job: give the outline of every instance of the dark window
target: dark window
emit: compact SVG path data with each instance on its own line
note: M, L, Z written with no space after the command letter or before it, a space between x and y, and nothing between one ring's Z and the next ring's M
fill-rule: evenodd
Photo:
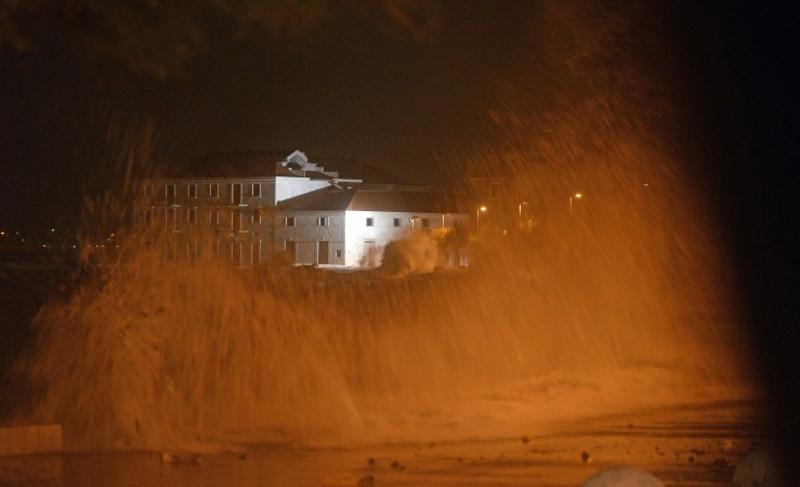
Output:
M317 221L318 226L324 227L329 226L329 218L327 217L319 217L318 216Z
M261 214L259 209L253 209L251 213L251 216L250 223L256 224L260 224L262 220L261 219Z
M243 198L242 200L243 193L242 188L242 184L238 183L233 183L235 184L231 184L231 204L238 205L243 204Z
M165 221L168 230L178 231L177 224L177 212L175 208L168 208L166 212Z
M217 183L213 183L209 185L209 196L212 198L219 198L219 186Z
M371 227L374 226L374 219L370 217L368 218L366 218L366 225L367 227Z
M189 224L196 224L197 222L197 207L193 207L188 209L187 219Z
M394 218L393 221L393 226L396 227L400 227L400 219L398 218Z
M335 257L338 258L342 258L342 251L341 249L337 249L336 251L335 249Z
M188 197L193 199L197 198L197 185L195 184L189 184L187 187L187 191Z
M258 197L262 196L261 195L261 184L259 183L252 183L251 194L251 196Z
M295 225L295 217L284 217L284 226L289 227L294 227Z
M176 189L175 184L166 184L165 187L165 196L167 204L174 204L176 201Z
M430 220L426 218L423 218L422 221L422 227L425 228L430 228Z

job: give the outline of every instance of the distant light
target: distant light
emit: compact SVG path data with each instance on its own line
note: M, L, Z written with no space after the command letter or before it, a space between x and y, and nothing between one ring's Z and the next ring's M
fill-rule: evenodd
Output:
M0 236L5 236L6 234L6 232L4 231L0 231Z
M649 187L649 183L643 183L644 188L645 187Z
M487 207L486 206L482 206L478 209L482 212L486 212L487 211Z
M582 193L575 193L574 196L577 200L578 199L582 198Z
M51 228L50 230L51 232L55 232L55 228Z

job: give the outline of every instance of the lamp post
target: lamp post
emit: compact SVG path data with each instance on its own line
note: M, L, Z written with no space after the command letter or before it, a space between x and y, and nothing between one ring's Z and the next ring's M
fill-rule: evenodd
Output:
M573 213L573 199L580 199L583 197L582 193L577 193L570 195L569 201L569 205L570 215L574 214Z
M476 211L476 235L480 234L479 233L480 227L480 215L481 213L485 213L487 211L487 207L485 206L480 206Z

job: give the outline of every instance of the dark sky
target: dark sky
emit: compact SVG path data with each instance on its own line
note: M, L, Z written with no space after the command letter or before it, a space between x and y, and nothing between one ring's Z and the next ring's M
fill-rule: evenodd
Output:
M121 120L123 127L139 124L148 117L156 122L163 151L176 159L210 151L250 149L302 149L312 156L350 156L426 182L437 174L437 163L443 156L468 145L487 122L486 111L502 73L515 63L515 55L530 28L533 7L524 2L511 2L499 9L493 2L446 2L421 13L437 17L429 37L413 35L383 19L344 11L311 28L299 38L270 36L257 32L241 38L227 19L205 19L206 38L180 69L162 79L132 70L123 59L101 54L77 40L75 30L95 28L86 25L68 26L56 15L33 22L32 49L19 51L4 45L0 69L0 122L2 158L2 224L17 225L19 207L28 207L28 219L48 214L81 190L73 184L85 179L87 168L94 168L104 153L95 147L104 144L104 135L110 120Z
M518 91L541 92L543 98L564 97L561 80L540 67L539 52L558 57L557 48L541 45L553 37L543 5L560 2L442 0L438 1L390 0L379 2L304 1L313 20L303 28L285 29L298 12L276 20L278 27L242 29L255 14L231 15L209 7L204 10L138 12L138 2L84 0L51 4L85 6L88 13L47 9L51 2L21 1L22 5L46 5L18 15L18 29L26 34L31 48L20 50L5 38L0 53L0 226L50 225L69 209L79 206L84 187L97 180L98 168L109 164L119 146L107 142L109 126L124 134L152 118L158 131L161 151L174 161L210 151L252 149L302 149L312 156L351 156L423 182L434 180L443 165L461 165L460 156L493 132L488 110ZM588 13L588 23L602 24L608 11L623 18L636 9L643 26L624 41L668 86L684 132L684 145L698 147L708 164L710 180L742 136L751 130L748 102L758 103L770 89L753 69L761 62L768 74L781 57L761 55L760 46L770 48L769 32L776 12L731 6L609 1L596 4L597 18ZM410 18L387 15L393 5L416 5ZM225 0L206 0L188 3L215 7L237 3ZM290 5L296 2L274 0L241 5ZM523 106L517 112L530 111L529 123L536 125L536 109ZM319 4L340 6L313 17ZM135 21L128 20L114 5L127 6ZM648 54L648 45L655 37L662 47Z

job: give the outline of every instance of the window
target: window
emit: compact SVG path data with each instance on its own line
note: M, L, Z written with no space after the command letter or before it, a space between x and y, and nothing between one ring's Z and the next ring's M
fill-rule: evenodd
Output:
M393 221L393 226L396 227L400 227L400 219L398 218L394 218Z
M335 252L335 257L338 259L342 258L342 250L340 249L336 249Z
M238 205L243 205L243 183L232 183L230 186L231 204Z
M258 197L262 196L261 195L261 184L259 183L252 183L251 192L251 196Z
M329 226L329 217L321 216L323 217L317 217L317 225L321 227L325 227Z
M211 183L213 184L209 184L209 196L212 198L219 198L219 184L215 183Z
M153 185L151 184L146 184L144 187L144 193L145 197L152 197L153 193Z
M177 213L176 208L167 208L165 216L165 223L168 230L175 232L179 231L177 227Z
M197 185L195 184L188 184L187 187L187 193L188 197L192 199L196 199L197 197Z
M242 211L238 211L237 214L238 225L236 230L241 233L247 233L248 231L246 227L246 223L251 220L252 216L252 212Z
M175 184L165 184L165 195L166 203L171 204L176 204L176 188Z
M196 224L197 222L197 207L192 207L188 209L187 215L187 219L188 223L192 224Z
M374 219L370 217L366 218L366 226L369 227L373 227L374 225Z
M283 226L288 227L294 227L295 225L295 217L283 217Z
M151 207L144 210L144 224L148 224L152 223L153 219L153 210L155 210Z
M220 224L220 210L218 209L211 209L213 210L209 210L209 223L213 225L216 224L216 225Z
M420 221L422 221L422 228L430 228L430 221L428 218L424 218Z
M253 224L260 224L262 221L261 217L261 213L259 209L253 209L250 215L250 223Z

